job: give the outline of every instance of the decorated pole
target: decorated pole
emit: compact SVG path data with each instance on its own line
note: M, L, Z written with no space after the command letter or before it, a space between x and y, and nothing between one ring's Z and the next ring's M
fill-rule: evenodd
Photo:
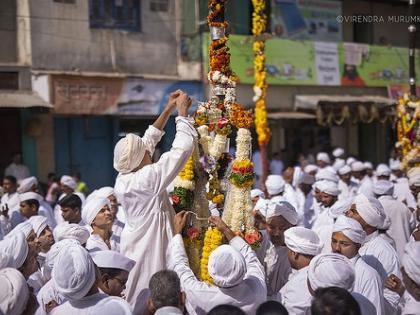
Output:
M254 9L252 17L252 32L254 36L253 50L254 52L254 73L255 79L253 100L255 103L255 126L258 138L259 149L261 155L262 171L261 186L265 189L265 181L268 175L269 169L267 146L270 139L270 130L267 121L266 100L267 88L265 63L266 59L265 52L265 42L264 35L267 25L266 4L266 0L252 0L253 7Z
M408 28L409 34L409 77L410 93L412 96L416 96L416 85L415 64L415 39L416 27L414 24L410 24ZM413 17L414 14L415 0L409 0L409 17Z

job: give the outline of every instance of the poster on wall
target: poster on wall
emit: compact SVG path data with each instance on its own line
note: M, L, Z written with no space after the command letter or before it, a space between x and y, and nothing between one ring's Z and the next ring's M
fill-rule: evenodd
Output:
M342 41L342 24L337 22L337 16L340 16L342 11L341 2L337 1L319 0L272 0L271 5L271 28L274 35L282 38L315 40L322 41L331 41L335 42Z
M335 86L340 85L340 75L339 64L338 60L339 58L337 46L335 43L319 42L315 42L315 56L317 84L322 85L331 85Z

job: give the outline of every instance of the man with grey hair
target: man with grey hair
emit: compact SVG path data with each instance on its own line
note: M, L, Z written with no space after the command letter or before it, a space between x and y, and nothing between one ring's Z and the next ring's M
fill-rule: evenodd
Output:
M153 275L150 280L149 283L150 298L148 300L148 309L151 314L157 314L155 315L164 314L172 315L179 314L183 314L183 311L185 303L185 293L181 291L180 280L176 272L169 270L161 270Z

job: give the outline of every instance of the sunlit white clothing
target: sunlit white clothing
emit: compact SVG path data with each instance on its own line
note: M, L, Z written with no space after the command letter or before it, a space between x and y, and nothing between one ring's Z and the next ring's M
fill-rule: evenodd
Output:
M103 293L98 292L98 293L84 297L79 300L68 301L53 309L49 314L54 315L67 315L71 314L78 315L88 315L92 314L92 310L99 301L108 297L108 295Z

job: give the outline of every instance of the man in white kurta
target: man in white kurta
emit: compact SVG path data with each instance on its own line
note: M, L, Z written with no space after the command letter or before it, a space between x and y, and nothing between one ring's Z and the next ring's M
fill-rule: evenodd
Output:
M365 164L359 161L357 161L351 164L352 171L352 174L355 179L359 181L359 187L357 193L362 193L367 196L369 197L373 197L373 184L372 180L366 173L366 169Z
M344 199L355 196L358 188L358 185L351 178L351 167L347 165L345 165L338 170L338 174L340 179L338 185L338 189L340 190L340 194L337 199Z
M242 238L235 235L219 217L211 217L210 220L226 237L229 241L229 245L222 245L217 248L210 254L208 262L208 271L213 280L214 285L210 285L197 279L189 266L188 259L186 254L182 237L180 231L181 231L186 219L185 213L179 213L175 221L184 215L184 220L183 224L175 223L175 230L176 234L171 241L168 265L168 267L176 272L180 278L181 286L186 294L186 307L189 314L205 315L214 307L221 304L227 304L236 306L240 308L247 314L255 314L257 307L266 300L266 288L263 267L259 261L255 253L251 248Z
M393 239L399 258L403 255L405 246L409 241L411 233L414 229L416 225L416 222L414 214L406 205L393 197L394 185L392 182L384 180L378 180L374 185L374 192L376 196L381 203L390 221L390 226L386 233Z
M122 254L134 260L136 264L130 274L127 284L126 294L127 300L134 308L134 313L140 314L144 310L148 294L148 282L154 273L165 268L166 264L165 256L169 243L173 235L172 223L174 214L166 189L182 169L192 152L194 140L196 136L192 118L188 118L187 110L192 102L186 94L179 92L176 101L171 99L164 111L153 126L149 126L143 138L130 134L118 142L114 151L114 166L119 173L114 188L116 196L125 210L126 222L121 238L120 250ZM162 155L157 163L151 164L151 156L155 147L163 135L162 129L173 110L176 104L179 115L176 119L176 135L170 151Z

